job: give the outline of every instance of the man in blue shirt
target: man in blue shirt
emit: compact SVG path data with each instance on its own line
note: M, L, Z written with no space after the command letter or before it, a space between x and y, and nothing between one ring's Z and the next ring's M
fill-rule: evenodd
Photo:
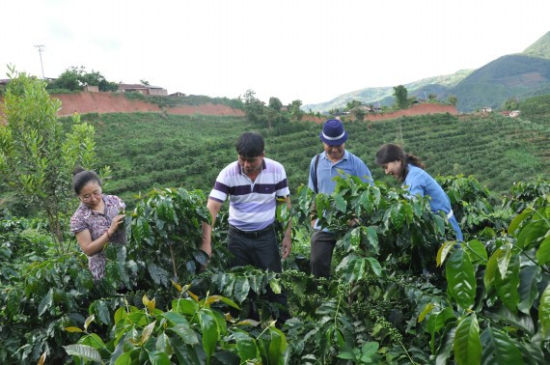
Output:
M371 173L365 163L359 158L345 149L345 143L348 136L341 121L336 119L331 119L326 121L320 134L320 138L323 144L324 151L313 158L310 164L308 187L316 193L320 193L331 194L334 190L336 183L333 179L337 176L343 176L348 175L357 176L365 182L370 181L372 185ZM321 229L316 219L311 222L314 232L311 238L311 271L314 276L319 277L330 277L330 272L332 255L336 241L336 235L326 229Z

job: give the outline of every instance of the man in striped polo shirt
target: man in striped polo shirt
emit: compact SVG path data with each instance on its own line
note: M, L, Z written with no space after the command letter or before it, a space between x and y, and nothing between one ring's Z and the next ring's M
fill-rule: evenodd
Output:
M275 220L277 198L281 199L290 207L289 191L286 173L283 166L279 163L264 156L264 140L259 134L248 132L240 136L236 145L238 160L228 165L219 173L214 186L209 196L207 206L212 218L212 225L203 224L203 238L201 248L207 255L211 256L211 232L216 220L217 215L228 196L230 201L229 210L228 250L232 253L231 267L250 265L275 272L281 272L281 256L273 224ZM288 318L286 294L275 295L268 287L268 300L282 305L279 318L284 321ZM282 259L286 258L291 250L291 229L290 224L285 232L282 244ZM256 316L253 310L252 316Z

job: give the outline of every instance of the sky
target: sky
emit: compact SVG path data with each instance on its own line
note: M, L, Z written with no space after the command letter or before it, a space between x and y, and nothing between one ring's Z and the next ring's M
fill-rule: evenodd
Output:
M172 92L213 96L239 97L251 88L261 100L267 101L273 95L286 104L298 98L305 104L324 102L344 93L369 87L394 86L433 76L451 74L462 69L475 69L503 55L521 52L550 30L550 0L274 0L99 0L89 1L67 0L1 0L0 5L0 78L6 78L8 63L19 71L41 76L41 63L37 45L43 45L42 62L45 77L57 77L70 66L84 66L87 71L98 71L111 82L137 83L143 80Z

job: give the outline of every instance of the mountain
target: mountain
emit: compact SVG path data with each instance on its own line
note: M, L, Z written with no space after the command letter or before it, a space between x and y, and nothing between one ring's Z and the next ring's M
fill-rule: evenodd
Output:
M535 57L541 58L550 59L550 32L548 32L525 50L523 54Z
M428 95L435 94L439 100L445 101L451 94L458 98L457 109L462 112L469 112L484 107L499 108L507 99L514 98L520 100L533 96L550 93L550 31L525 50L523 53L503 56L474 71L463 70L451 75L429 78L404 85L408 91L410 96L414 96L418 99L426 99ZM359 100L366 104L392 105L394 101L393 94L393 87L384 87L382 88L368 88L342 95L328 102L312 105L305 105L304 110L321 111L344 107L348 101L355 99Z
M374 104L389 105L393 103L393 86L385 87L366 88L343 94L329 101L317 104L308 104L303 106L303 109L307 111L319 112L326 111L333 109L345 107L346 103L352 100L358 100L366 104ZM451 87L457 84L472 72L472 70L461 70L453 74L431 77L423 79L404 85L412 96L411 92L432 85L439 85L445 87Z

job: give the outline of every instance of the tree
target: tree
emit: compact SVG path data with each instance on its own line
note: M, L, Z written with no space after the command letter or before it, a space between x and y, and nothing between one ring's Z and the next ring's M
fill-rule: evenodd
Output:
M116 91L118 88L118 83L107 81L101 73L92 70L92 72L88 73L83 66L77 67L73 66L66 70L54 81L47 86L47 89L63 89L73 91L78 91L83 89L85 85L98 86L99 91Z
M356 108L362 105L362 104L363 103L358 100L352 100L346 104L345 110L347 111L351 111Z
M256 93L250 89L245 92L244 97L244 110L248 120L253 123L262 123L267 121L267 118L265 114L265 104L260 100L256 98Z
M451 95L448 97L448 101L451 105L456 106L458 101L458 98L456 96L452 95Z
M50 234L57 243L59 251L64 251L60 215L66 211L70 197L74 194L71 190L72 172L76 165L89 168L95 158L93 137L95 128L85 123L81 123L78 114L73 117L72 132L65 134L63 126L56 116L61 104L59 100L51 99L45 88L45 82L23 73L19 74L11 67L8 75L11 80L7 87L4 103L4 113L7 121L7 125L0 125L0 176L25 204L36 207L45 212L48 221Z
M301 109L302 101L298 99L293 101L289 104L288 109L291 115L294 119L299 121L303 117L304 113Z
M352 111L353 114L356 120L361 121L365 120L364 119L365 114L366 114L364 110L360 107L355 107Z
M404 109L408 107L408 101L407 96L408 92L406 88L402 85L397 85L399 86L394 87L394 98L395 96L397 106L401 109Z
M276 97L270 97L268 105L269 105L269 107L277 112L280 112L282 108L282 102Z

